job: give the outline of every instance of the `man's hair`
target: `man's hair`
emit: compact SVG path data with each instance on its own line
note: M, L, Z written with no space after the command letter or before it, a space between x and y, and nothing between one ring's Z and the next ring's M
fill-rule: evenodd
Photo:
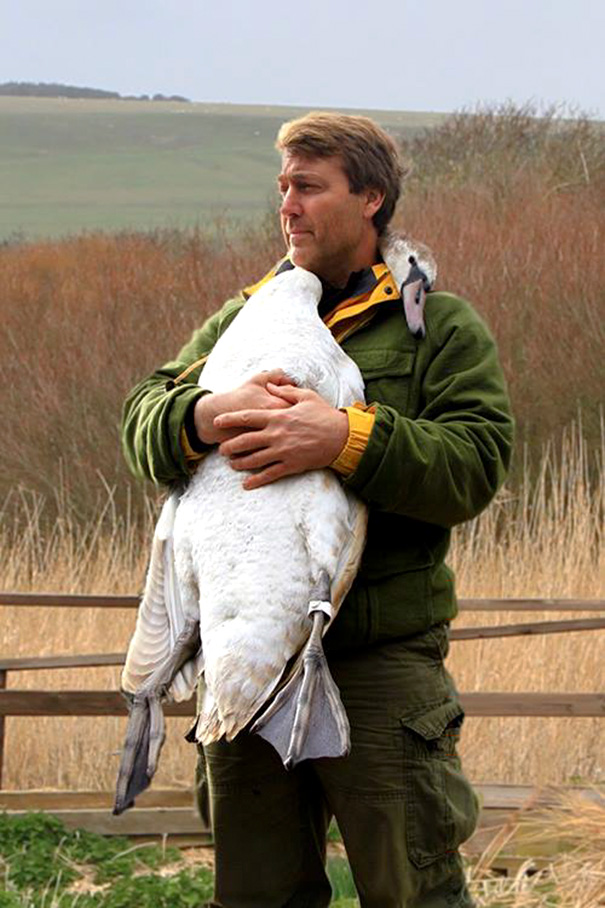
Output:
M336 156L340 157L352 193L357 194L368 188L372 188L384 193L385 197L381 208L373 215L373 223L379 234L383 232L392 218L400 193L403 180L409 171L403 164L396 144L392 138L369 117L319 112L311 112L303 117L284 123L277 134L276 147L279 151L321 158Z

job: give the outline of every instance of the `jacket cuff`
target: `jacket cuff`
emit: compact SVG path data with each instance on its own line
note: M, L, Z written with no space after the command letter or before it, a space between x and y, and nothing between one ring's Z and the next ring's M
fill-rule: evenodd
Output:
M183 424L180 431L180 443L185 459L187 466L192 466L205 456L213 446L205 443L198 436L195 425L194 412L197 402L203 394L192 402L186 410ZM206 395L210 391L204 391Z
M375 421L375 416L372 407L368 407L357 401L352 407L341 408L347 415L349 423L349 433L345 445L336 459L330 466L336 472L345 477L352 475L356 469L367 446Z

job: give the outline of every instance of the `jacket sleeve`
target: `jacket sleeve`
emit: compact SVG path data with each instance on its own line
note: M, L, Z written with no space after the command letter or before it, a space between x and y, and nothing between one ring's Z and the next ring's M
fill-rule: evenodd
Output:
M226 302L221 310L208 319L201 329L196 331L174 360L167 363L135 386L125 399L122 415L122 441L125 458L129 467L137 478L146 478L158 484L170 484L188 477L190 469L186 451L182 444L182 431L189 410L204 393L198 382L203 366L199 365L172 388L168 384L199 359L209 354L220 335L235 316L243 303L243 297Z
M513 421L505 382L494 342L486 326L468 304L452 296L457 313L453 318L439 314L429 326L429 336L421 344L430 342L432 352L427 362L422 364L419 412L417 418L408 418L386 404L376 403L374 425L366 448L355 472L344 482L372 506L426 522L449 527L476 516L491 500L504 479L510 462L513 436Z

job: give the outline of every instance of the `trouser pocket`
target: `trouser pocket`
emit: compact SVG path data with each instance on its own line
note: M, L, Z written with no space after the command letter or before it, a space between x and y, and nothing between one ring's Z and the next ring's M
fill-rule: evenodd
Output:
M464 715L458 701L451 700L443 704L431 707L419 714L402 718L404 773L404 786L406 805L406 831L409 858L416 867L422 868L441 858L455 853L459 845L467 839L475 829L478 813L478 800L470 784L463 773L456 748Z

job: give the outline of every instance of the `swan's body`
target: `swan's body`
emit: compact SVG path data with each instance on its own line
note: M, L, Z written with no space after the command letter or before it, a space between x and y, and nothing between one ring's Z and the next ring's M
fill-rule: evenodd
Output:
M190 696L202 670L207 691L195 727L195 738L204 743L235 736L265 706L311 635L310 613L337 611L354 578L365 540L366 506L345 490L332 470L314 470L247 492L242 487L243 477L215 449L201 462L180 500L175 494L167 501L156 530L145 592L122 678L123 689L136 694L154 672L161 672L184 628L198 624L202 647L185 665L172 663L169 686L163 676L164 687L177 700ZM254 294L213 348L199 381L212 392L228 391L262 370L282 368L298 386L314 389L336 408L363 399L363 381L356 365L346 356L316 313L322 285L314 275L296 268L275 277ZM278 747L285 735L275 705L285 698L281 693L265 717L278 717L262 733ZM328 755L324 742L325 716L321 710L323 730L302 757ZM299 658L291 675L290 689L303 668ZM294 721L292 706L281 711ZM338 753L347 752L340 739Z

